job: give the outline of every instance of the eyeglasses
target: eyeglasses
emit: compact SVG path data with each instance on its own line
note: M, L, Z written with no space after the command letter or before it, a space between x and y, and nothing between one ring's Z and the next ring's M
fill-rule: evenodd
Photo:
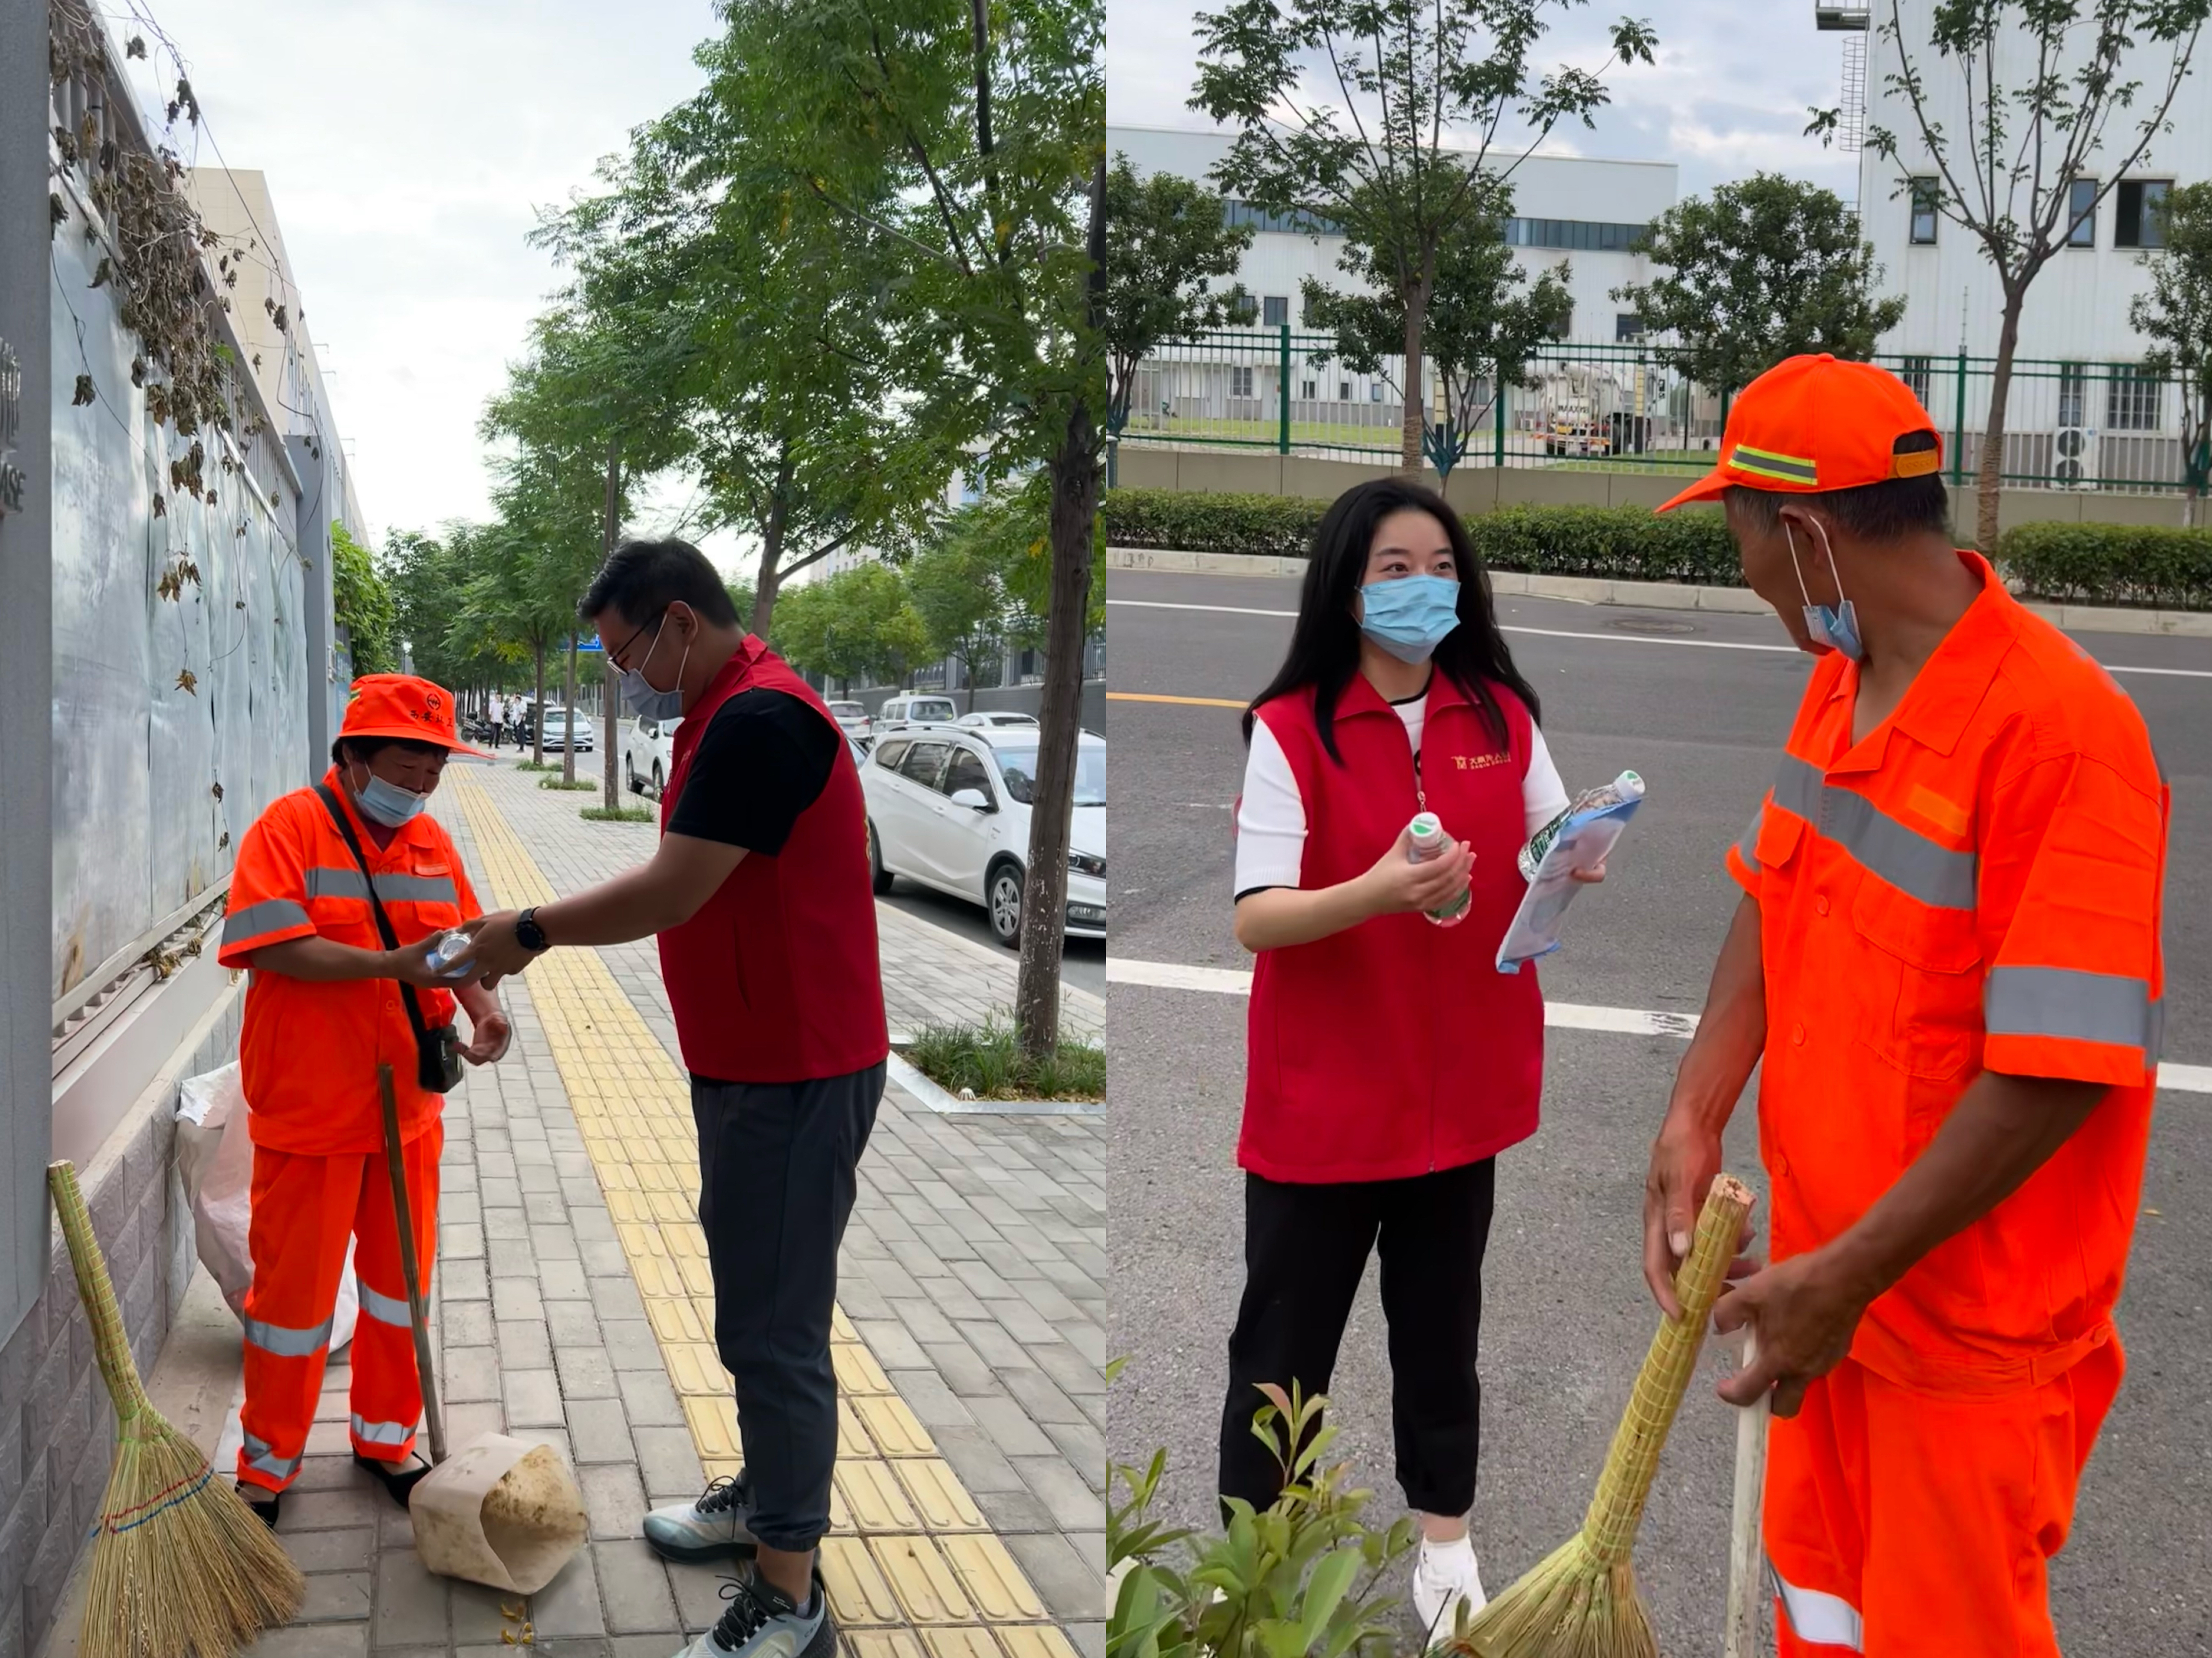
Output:
M658 629L666 617L668 610L665 610L639 627L620 647L608 652L608 659L619 671L628 671L627 659L629 653L640 638Z

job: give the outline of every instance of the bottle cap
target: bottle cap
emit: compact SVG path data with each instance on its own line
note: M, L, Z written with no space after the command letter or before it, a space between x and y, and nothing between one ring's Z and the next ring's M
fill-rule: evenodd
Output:
M1443 832L1441 821L1435 814L1425 811L1417 815L1409 824L1409 832L1416 840L1428 840L1440 837Z

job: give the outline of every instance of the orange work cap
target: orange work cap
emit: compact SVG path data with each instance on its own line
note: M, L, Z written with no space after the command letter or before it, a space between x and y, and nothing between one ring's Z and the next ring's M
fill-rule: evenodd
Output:
M441 688L422 677L393 674L364 675L354 682L342 725L340 738L386 738L434 744L451 751L484 757L483 752L458 740L453 698Z
M1719 462L1712 471L1655 509L1662 513L1688 502L1717 499L1731 485L1792 493L1823 492L1941 472L1942 438L1924 409L1902 380L1885 369L1822 354L1792 356L1759 376L1733 401L1723 433ZM1899 454L1893 450L1899 438L1922 431L1936 437L1936 448Z

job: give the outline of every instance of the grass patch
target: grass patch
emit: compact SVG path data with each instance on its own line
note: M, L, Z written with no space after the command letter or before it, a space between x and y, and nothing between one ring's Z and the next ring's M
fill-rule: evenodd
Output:
M653 814L648 808L621 806L610 810L603 806L580 809L580 817L586 821L599 822L644 823L652 821Z
M1024 1060L1018 1051L1014 1029L991 1018L980 1028L970 1025L929 1025L918 1033L904 1056L930 1079L953 1094L970 1089L976 1098L1000 1101L1041 1100L1100 1101L1105 1097L1106 1058L1103 1049L1073 1042L1061 1042L1056 1052L1034 1065Z
M586 791L598 792L603 790L604 785L600 780L588 780L580 777L571 781L556 775L541 778L538 786L546 789L580 792Z
M528 759L519 762L516 768L523 772L536 773L555 772L560 769L558 764Z

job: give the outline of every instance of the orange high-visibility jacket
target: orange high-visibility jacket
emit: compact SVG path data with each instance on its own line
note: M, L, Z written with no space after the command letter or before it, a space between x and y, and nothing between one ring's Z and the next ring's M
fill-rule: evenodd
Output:
M2109 675L2072 641L2012 599L1984 560L1965 552L1984 590L1923 667L1893 716L1855 746L1850 732L1857 669L1838 654L1824 655L1806 689L1774 786L1728 862L1760 908L1768 1023L1759 1104L1761 1149L1772 1183L1771 1248L1776 1260L1816 1248L1852 1224L1929 1144L1980 1071L2110 1084L2108 1096L2058 1153L1990 1213L1933 1251L1868 1311L1851 1351L1862 1364L1900 1383L1948 1391L1991 1392L2043 1382L2108 1339L2138 1206L2161 1023L2160 914L2169 801L2142 719Z
M377 1066L392 1066L404 1139L412 1140L434 1120L441 1102L418 1084L416 1042L396 980L313 982L257 971L248 984L241 1039L241 1078L256 1145L302 1156L377 1151L383 1144ZM244 968L253 950L312 935L363 949L382 949L360 870L317 793L303 788L274 801L248 831L239 847L219 959L223 967ZM380 850L340 786L334 768L325 777L349 815L374 877L375 889L402 945L482 914L451 838L426 811L404 827ZM452 1021L455 1000L444 990L416 992L428 1025Z

